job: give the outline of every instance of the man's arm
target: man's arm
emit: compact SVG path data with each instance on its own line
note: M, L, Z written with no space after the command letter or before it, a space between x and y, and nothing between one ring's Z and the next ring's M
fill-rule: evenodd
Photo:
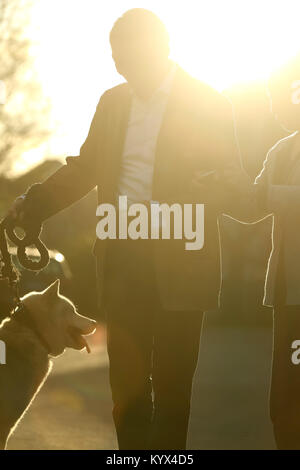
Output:
M35 220L43 221L64 209L80 199L96 186L97 182L97 176L98 163L96 158L99 152L104 135L104 130L103 121L105 113L105 93L101 98L99 102L90 127L88 135L80 150L79 156L66 158L66 163L42 183L37 183L31 186L25 194L24 200L19 203L18 211L23 213L23 218L27 218Z
M269 211L281 213L292 212L298 212L300 208L300 185L275 185L271 184L269 189L268 202Z
M234 115L231 103L227 98L218 93L212 103L214 114L211 124L210 151L211 159L216 162L216 166L214 174L207 178L205 174L197 172L193 180L192 185L198 188L198 193L203 201L205 203L219 213L225 213L235 218L243 217L245 212L249 212L249 209L254 203L255 198L253 185L243 166L236 134L236 129Z
M244 211L246 206L253 197L253 193L251 181L243 166L238 141L236 129L236 124L233 109L231 102L222 96L223 100L220 106L217 118L216 135L216 144L218 158L220 162L219 174L217 176L216 201L218 212L225 213L234 217L240 216Z

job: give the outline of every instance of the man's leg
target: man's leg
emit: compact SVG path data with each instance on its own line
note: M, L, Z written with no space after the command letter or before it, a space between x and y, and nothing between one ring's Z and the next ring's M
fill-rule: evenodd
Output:
M110 245L105 271L104 294L104 303L106 311L107 329L107 344L110 366L110 380L113 402L113 415L120 449L146 449L153 410L152 397L151 371L153 339L153 301L155 297L150 253L144 241L120 240Z
M110 364L110 381L113 403L113 417L115 425L120 449L146 449L151 421L153 404L152 403L151 367L152 349L152 335L151 312L147 312L145 307L138 310L110 310L107 314L107 345Z
M195 311L178 312L174 311L158 311L155 317L153 363L152 377L154 394L154 413L151 434L150 449L185 449L190 411L190 405L193 377L197 364L203 316L203 312Z
M271 418L273 423L274 435L278 449L300 449L300 364L296 365L292 363L292 356L293 350L291 346L294 340L300 340L300 306L283 306L274 308L274 331L273 354L272 376L270 396L270 410Z

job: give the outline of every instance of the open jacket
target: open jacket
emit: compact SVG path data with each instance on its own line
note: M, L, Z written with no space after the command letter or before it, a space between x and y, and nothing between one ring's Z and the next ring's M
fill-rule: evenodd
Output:
M186 251L184 245L186 240L158 240L155 244L155 268L162 305L168 310L201 310L215 308L218 304L218 297L221 277L220 272L220 254L217 218L221 212L231 212L240 198L238 184L236 191L229 191L221 182L216 191L202 192L191 184L196 171L216 170L221 174L229 168L234 168L242 190L244 174L242 170L235 135L231 103L227 99L209 86L188 75L185 71L178 66L157 142L154 169L152 199L160 202L175 203L205 203L205 233L204 248L198 251ZM105 92L99 102L87 137L77 157L66 157L66 164L42 183L33 185L27 193L27 206L34 216L43 220L72 204L96 186L98 190L98 203L115 203L115 196L130 108L131 96L128 83L124 83ZM97 239L93 249L97 259L99 279L103 279L103 270L106 247L106 240Z

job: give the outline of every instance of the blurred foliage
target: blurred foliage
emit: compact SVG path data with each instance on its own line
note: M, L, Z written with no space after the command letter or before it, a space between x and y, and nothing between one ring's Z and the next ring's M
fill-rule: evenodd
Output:
M2 172L10 169L14 159L22 154L26 150L34 148L44 140L49 134L48 118L50 107L49 100L44 96L33 66L33 59L30 53L32 45L27 35L30 19L30 14L33 0L0 0L0 77L3 102L0 106L0 167Z

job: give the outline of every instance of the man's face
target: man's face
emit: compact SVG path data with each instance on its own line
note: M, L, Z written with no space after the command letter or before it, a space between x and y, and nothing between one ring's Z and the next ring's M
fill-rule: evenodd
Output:
M133 40L134 39L124 39L124 41L118 41L118 44L112 43L112 55L117 71L132 85L145 82L152 72L155 66L157 66L163 58L161 54L156 50L150 42Z
M298 81L296 78L292 79L271 88L270 92L271 102L271 108L277 119L288 131L295 131L300 130L300 76Z

